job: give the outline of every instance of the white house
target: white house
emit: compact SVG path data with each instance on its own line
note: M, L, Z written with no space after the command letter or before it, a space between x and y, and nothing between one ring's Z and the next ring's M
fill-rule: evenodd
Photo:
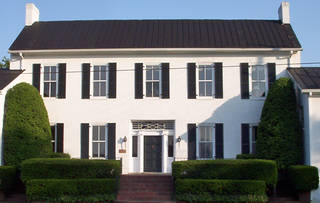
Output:
M273 20L112 20L39 22L39 10L32 4L27 4L26 25L9 49L11 56L10 69L22 71L18 78L35 86L43 97L48 112L53 134L54 151L68 153L74 158L107 159L122 159L124 173L158 172L170 173L172 160L196 159L233 158L242 153L255 153L255 135L261 112L269 87L278 77L288 77L286 67L291 67L291 63L300 63L301 46L290 24L288 2L283 2L279 9L279 19Z

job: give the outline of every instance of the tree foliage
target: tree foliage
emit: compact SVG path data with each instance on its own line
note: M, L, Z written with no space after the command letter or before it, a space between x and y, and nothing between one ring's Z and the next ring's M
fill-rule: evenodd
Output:
M0 68L7 68L8 69L9 68L10 60L4 56L5 57L1 60L0 64Z
M288 166L300 163L302 157L301 132L301 125L299 121L299 115L297 111L296 96L292 81L288 78L280 78L271 86L264 105L261 116L261 121L258 126L257 145L257 154L259 158L274 160L277 162L278 170L286 169Z
M9 89L6 95L5 106L4 131L4 157L6 165L12 165L20 167L21 162L27 159L32 158L44 157L45 156L52 151L51 136L50 124L49 123L47 111L40 95L36 88L27 83L20 83Z

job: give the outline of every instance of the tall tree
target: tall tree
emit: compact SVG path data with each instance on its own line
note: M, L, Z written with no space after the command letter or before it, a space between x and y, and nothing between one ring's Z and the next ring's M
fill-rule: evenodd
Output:
M41 96L35 87L27 83L20 83L9 89L6 95L5 106L4 129L4 158L6 165L13 165L20 167L21 162L27 159L31 158L44 157L52 151L50 123L49 123L47 111Z
M10 64L10 60L4 56L5 57L1 60L0 64L0 68L7 68L8 69Z
M257 154L259 158L274 160L277 162L278 170L286 169L288 166L300 163L302 157L301 132L301 126L297 109L296 97L294 87L292 81L288 78L280 78L272 85L268 93L262 112L260 122L258 127L257 144Z

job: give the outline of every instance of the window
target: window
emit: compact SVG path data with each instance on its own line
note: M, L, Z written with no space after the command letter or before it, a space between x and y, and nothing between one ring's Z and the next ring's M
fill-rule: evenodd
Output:
M242 124L241 127L242 150L242 154L256 154L256 147L257 133L258 125L256 124Z
M106 126L102 125L103 126L92 126L92 157L97 158L105 158L105 154L106 138L105 140L106 134Z
M132 136L132 157L138 157L138 136Z
M168 136L168 157L173 157L173 153L174 149L173 151L174 143L174 136Z
M211 126L199 126L198 129L199 129L198 131L199 149L199 156L197 156L201 159L212 158L214 158L213 149L213 127Z
M56 126L54 125L49 126L51 127L52 138L51 143L52 141L52 148L53 150L51 151L56 152L57 151L56 148Z
M52 137L51 143L52 141L52 151L58 153L63 153L63 146L64 128L64 124L62 123L56 123L58 124L50 125Z
M106 97L107 93L108 95L107 88L107 66L105 65L101 65L103 66L94 66L93 75L93 96L96 97Z
M213 83L214 73L213 66L211 65L199 65L198 72L198 77L199 85L198 96L201 97L210 97L214 96L214 86L213 88L214 81Z
M160 70L161 72L159 65L149 65L147 66L146 67L146 97L159 97L160 93L160 80L161 82L160 75Z
M261 65L255 65L257 66L252 66L252 86L251 97L254 98L265 97L266 95L266 88L267 90L266 83L266 70L265 66Z
M56 97L57 77L57 70L56 66L44 66L44 91L43 96L46 97Z
M256 148L257 132L258 126L252 126L251 135L251 151L250 149L251 154L256 154Z

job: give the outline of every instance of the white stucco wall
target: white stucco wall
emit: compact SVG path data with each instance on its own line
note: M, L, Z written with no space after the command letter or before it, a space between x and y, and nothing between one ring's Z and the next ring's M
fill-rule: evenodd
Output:
M40 62L42 66L63 63L67 63L66 90L66 99L44 98L49 117L51 123L64 123L64 152L68 153L74 158L80 158L80 123L116 123L116 136L119 141L125 136L129 139L126 145L127 153L119 153L119 149L125 146L119 142L116 147L116 157L123 157L123 173L133 172L133 168L129 163L131 156L131 120L175 120L175 138L181 137L182 141L175 144L174 157L187 158L187 123L224 123L224 158L233 158L241 152L241 123L258 123L264 100L241 100L240 93L240 63L249 63L249 65L263 65L267 63L276 63L277 78L288 76L285 69L292 63L300 63L300 52L289 57L291 52L234 52L222 53L214 52L192 53L161 52L157 53L147 52L135 53L102 53L70 53L52 54L39 52L35 54L29 53L23 53L24 58L21 65L19 59L12 63L13 67L22 67L26 70L23 76L27 82L32 83L32 64ZM199 65L217 62L223 62L223 99L187 99L187 71L186 67L188 62L194 62ZM117 62L117 99L81 99L81 63L90 63L94 65L103 65L111 62ZM170 63L170 99L147 98L143 99L134 99L134 63L141 63L148 65L156 65L162 62Z

